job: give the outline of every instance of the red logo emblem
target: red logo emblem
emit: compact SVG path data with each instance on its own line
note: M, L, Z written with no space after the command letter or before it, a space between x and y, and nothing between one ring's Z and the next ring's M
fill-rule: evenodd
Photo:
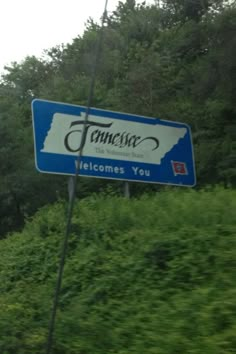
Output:
M187 168L186 163L183 162L171 161L173 170L175 176L180 175L188 175L188 171Z

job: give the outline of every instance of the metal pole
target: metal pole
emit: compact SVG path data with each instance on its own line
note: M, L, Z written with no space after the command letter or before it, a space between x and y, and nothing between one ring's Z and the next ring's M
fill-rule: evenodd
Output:
M52 348L53 342L53 338L55 327L55 323L61 288L64 268L67 250L68 246L68 242L71 228L71 223L74 205L77 182L80 170L80 162L82 155L86 137L86 129L88 121L89 111L92 101L96 76L98 61L101 48L103 31L104 24L107 13L107 8L108 0L106 0L104 10L100 35L97 42L95 58L90 87L87 106L85 119L82 133L79 153L76 161L75 162L75 175L69 178L68 184L69 196L69 203L67 221L64 240L62 246L60 262L59 261L58 275L57 279L52 310L49 325L47 341L46 346L46 354L50 354Z
M129 183L130 182L126 181L124 183L124 197L129 199L130 197L130 188Z

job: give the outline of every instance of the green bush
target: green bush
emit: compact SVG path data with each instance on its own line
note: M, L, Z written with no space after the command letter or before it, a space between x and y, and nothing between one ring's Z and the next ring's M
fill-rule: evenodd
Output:
M75 205L66 263L55 332L54 354L178 354L227 354L236 352L236 288L236 245L235 232L236 190L219 188L202 191L169 189L151 196L144 195L139 199L128 200L115 196L92 196ZM23 354L34 353L43 354L62 241L65 227L66 205L61 202L49 207L42 208L27 224L23 232L15 234L1 241L0 276L0 354Z

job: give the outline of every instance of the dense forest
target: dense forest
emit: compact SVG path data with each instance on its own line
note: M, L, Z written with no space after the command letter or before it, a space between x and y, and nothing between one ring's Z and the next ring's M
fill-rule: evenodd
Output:
M103 37L102 51L99 63L93 102L94 107L185 122L191 126L193 134L198 186L213 184L236 185L236 147L235 98L236 72L235 64L236 50L236 12L235 3L218 0L167 0L155 5L136 4L134 0L128 0L124 3L119 2L117 10L107 16ZM61 177L40 175L34 168L32 123L30 103L34 97L86 106L97 39L101 27L89 18L84 34L75 38L71 44L60 46L46 50L43 58L27 57L22 63L14 63L6 68L0 84L0 201L0 235L23 226L25 219L36 211L40 207L55 200L59 197L65 197L66 189L66 180ZM83 179L81 183L80 196L84 197L92 192L109 188L108 182ZM133 196L143 191L159 188L153 186L131 185ZM112 188L119 189L121 184L113 183ZM54 188L46 188L49 184Z
M136 183L130 184L131 199L121 197L123 182L84 178L79 178L77 192L80 202L75 203L62 288L60 298L52 354L227 354L236 353L235 258L236 163L236 1L214 0L171 0L155 1L155 5L137 4L135 0L119 2L115 11L107 14L92 103L93 107L187 123L192 130L197 176L197 187L191 189ZM31 106L32 99L37 98L86 106L94 63L96 44L101 32L101 25L89 18L83 35L73 38L73 42L46 49L41 58L27 57L20 63L14 62L6 68L0 79L0 350L0 354L44 354L62 240L64 236L68 204L67 177L41 174L35 170Z

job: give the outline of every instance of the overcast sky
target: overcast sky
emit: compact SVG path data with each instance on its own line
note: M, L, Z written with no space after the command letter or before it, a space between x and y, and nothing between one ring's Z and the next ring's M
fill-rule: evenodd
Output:
M0 0L0 73L3 72L3 66L9 64L14 61L20 62L28 55L33 55L40 57L44 49L48 49L56 45L63 43L68 43L79 34L83 34L86 20L90 17L99 21L104 10L105 0L12 0ZM108 12L113 11L118 4L119 0L108 0ZM151 3L154 1L150 0L145 3Z

